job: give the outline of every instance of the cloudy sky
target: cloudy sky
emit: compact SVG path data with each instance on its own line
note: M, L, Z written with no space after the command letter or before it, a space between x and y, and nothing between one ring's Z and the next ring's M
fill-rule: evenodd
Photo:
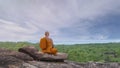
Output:
M119 42L120 40L120 0L0 0L0 41L22 41L39 42L39 39L44 36L44 32L47 31L49 31L52 39L53 39L55 43L81 43L100 42Z

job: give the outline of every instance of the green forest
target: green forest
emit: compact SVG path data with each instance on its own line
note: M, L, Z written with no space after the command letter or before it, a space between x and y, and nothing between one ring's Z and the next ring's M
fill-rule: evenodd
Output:
M62 45L55 45L56 49L57 48L59 52L63 52L68 54L68 60L80 62L120 62L120 43L96 43L94 44L80 44L66 45L60 44ZM34 46L40 50L39 45L39 43L22 42L21 42L0 42L0 48L5 48L13 50L17 50L16 51L20 48L26 46Z

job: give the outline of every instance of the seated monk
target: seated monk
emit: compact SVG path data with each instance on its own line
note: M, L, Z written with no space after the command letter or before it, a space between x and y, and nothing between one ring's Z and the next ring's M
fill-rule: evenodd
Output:
M51 38L49 38L49 32L45 32L45 37L41 38L40 43L40 47L42 52L45 53L56 55L57 54L57 50L58 49L54 48L53 42Z

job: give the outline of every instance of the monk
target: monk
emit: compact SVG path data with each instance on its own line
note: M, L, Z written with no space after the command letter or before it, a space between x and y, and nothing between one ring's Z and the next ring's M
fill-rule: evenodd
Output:
M57 49L54 47L53 42L51 38L49 38L49 32L47 32L49 31L45 32L45 37L41 38L40 43L40 47L42 52L44 53L56 55L57 53Z

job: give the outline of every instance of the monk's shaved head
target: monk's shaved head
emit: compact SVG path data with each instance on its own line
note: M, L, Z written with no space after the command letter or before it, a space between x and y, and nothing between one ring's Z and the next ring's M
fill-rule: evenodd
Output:
M49 32L47 30L45 33L45 36L49 36Z

